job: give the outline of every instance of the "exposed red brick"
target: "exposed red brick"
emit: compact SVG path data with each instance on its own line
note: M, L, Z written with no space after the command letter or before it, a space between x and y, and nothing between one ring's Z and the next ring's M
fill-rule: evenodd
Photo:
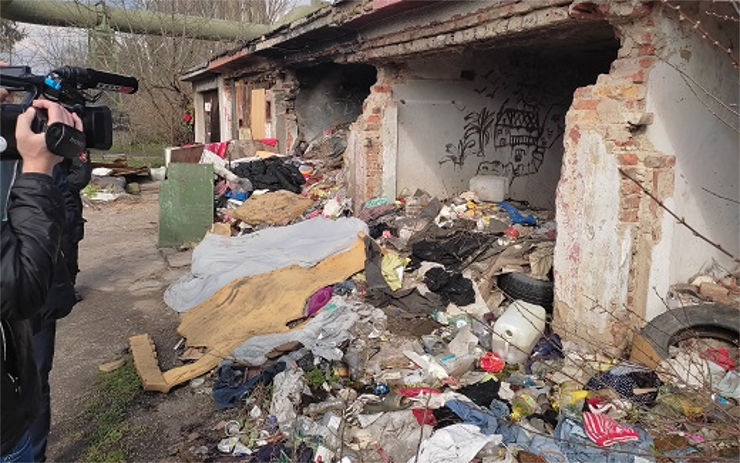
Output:
M620 210L619 217L620 222L627 223L636 223L638 219L638 210L628 210L622 209L624 210Z
M572 127L569 133L569 137L574 144L577 144L580 139L580 132L577 127Z
M580 87L575 90L573 95L574 99L585 98L590 98L592 94L592 90L593 86L589 85L590 86Z
M372 108L372 113L375 114L380 114L382 110L383 109L379 107L376 107Z
M618 160L620 165L637 165L638 161L638 158L636 154L632 153L621 153L619 154L618 155Z
M671 167L675 165L675 156L665 155L651 155L646 157L644 163L646 167L655 168L660 168Z
M578 110L595 110L598 105L599 100L591 99L579 99L574 101L572 107Z
M620 187L620 193L623 195L629 195L638 194L641 190L639 186L635 183L627 179L622 179Z
M380 85L375 85L371 88L373 92L378 93L391 93L392 90L390 86Z
M652 66L654 62L654 58L647 56L649 57L644 57L639 59L639 63L641 67L646 68L648 68Z
M655 55L655 46L650 44L645 44L647 45L641 45L638 50L638 55L640 56L644 56Z
M376 114L375 114L368 116L366 119L367 123L371 124L372 123L379 123L380 121L380 116Z
M620 200L620 206L624 209L628 209L630 210L639 208L641 198L638 193L637 195L630 195L622 196Z

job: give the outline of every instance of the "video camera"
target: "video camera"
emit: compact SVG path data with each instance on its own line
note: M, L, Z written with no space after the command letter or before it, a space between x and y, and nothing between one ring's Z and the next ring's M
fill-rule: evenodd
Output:
M46 111L38 111L31 127L35 133L45 133L47 147L52 153L68 158L75 158L86 148L102 150L110 149L112 145L112 116L110 108L104 105L95 104L105 91L111 91L132 94L138 90L138 82L136 78L85 68L66 66L55 70L45 76L32 74L29 66L17 66L13 67L0 67L0 87L4 87L11 92L28 92L20 104L0 104L0 157L19 156L16 145L15 134L17 119L31 104L33 100L42 97L60 104L69 111L77 114L83 122L83 132L58 122L47 126Z

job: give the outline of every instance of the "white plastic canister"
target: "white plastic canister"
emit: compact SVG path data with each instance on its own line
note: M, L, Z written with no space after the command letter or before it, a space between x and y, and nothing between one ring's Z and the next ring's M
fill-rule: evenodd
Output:
M469 180L469 189L477 194L477 195L482 201L491 202L500 202L504 200L508 192L509 181L507 177L491 175L476 175Z
M495 323L493 327L492 342L492 351L500 356L508 363L525 363L529 355L545 329L546 315L546 310L541 306L521 301L516 299Z

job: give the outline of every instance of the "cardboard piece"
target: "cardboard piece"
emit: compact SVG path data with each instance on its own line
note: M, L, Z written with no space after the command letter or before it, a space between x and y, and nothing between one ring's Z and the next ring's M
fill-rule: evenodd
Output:
M277 225L281 226L286 225L301 216L301 214L313 204L313 200L301 196L286 190L282 190L251 197L235 210L233 216L249 224L254 225L264 224L269 225Z
M177 367L162 373L157 365L153 342L148 334L133 336L130 341L136 367L145 390L167 392L174 386L204 374L214 368L237 347L250 337L290 331L286 324L303 316L303 312L307 299L319 289L337 282L343 281L364 268L365 256L363 240L359 239L349 250L330 256L313 267L307 268L296 265L287 266L277 270L236 280L223 287L207 300L184 313L177 332L187 339L186 346L206 348L203 357L191 364Z

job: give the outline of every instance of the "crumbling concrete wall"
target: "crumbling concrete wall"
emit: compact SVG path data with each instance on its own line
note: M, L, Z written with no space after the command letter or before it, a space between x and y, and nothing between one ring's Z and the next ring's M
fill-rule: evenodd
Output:
M616 354L628 344L635 330L644 325L648 316L648 294L652 292L650 274L670 267L672 256L654 253L664 234L665 213L652 197L663 202L674 196L675 153L657 150L645 131L655 118L647 112L648 81L657 78L652 74L667 45L681 38L655 24L665 20L662 10L641 5L582 2L571 6L573 17L606 17L617 28L622 46L609 74L600 76L595 84L575 91L573 104L566 116L566 133L562 175L557 194L558 239L555 250L555 330L573 341L600 345ZM584 162L583 155L588 155L591 161ZM726 166L715 165L719 170Z
M602 56L591 53L588 57L539 53L533 48L508 53L491 51L461 54L446 54L408 62L401 73L401 80L393 88L394 100L398 107L398 151L395 177L398 190L414 190L420 187L442 198L450 197L467 190L469 179L478 173L505 176L511 181L510 197L528 201L538 207L554 208L555 187L559 179L563 148L562 141L565 111L569 107L574 89L579 85L592 80L599 70L606 71L616 52L608 50Z
M650 74L647 96L647 110L654 114L654 123L647 127L646 136L661 151L675 155L675 192L666 199L666 205L708 238L735 255L740 255L740 207L736 202L740 197L740 148L738 144L738 106L738 72L730 58L686 21L676 22L677 12L664 9L656 19L656 26L662 36L672 38L662 45L661 58L666 61L657 61ZM652 318L665 310L664 301L670 284L687 281L713 260L726 268L734 268L732 259L712 246L694 236L692 232L665 213L660 238L653 250L646 318ZM718 7L704 2L699 9L689 4L682 5L684 13L699 20L723 44L735 43L737 35L737 23L702 17L702 11Z

